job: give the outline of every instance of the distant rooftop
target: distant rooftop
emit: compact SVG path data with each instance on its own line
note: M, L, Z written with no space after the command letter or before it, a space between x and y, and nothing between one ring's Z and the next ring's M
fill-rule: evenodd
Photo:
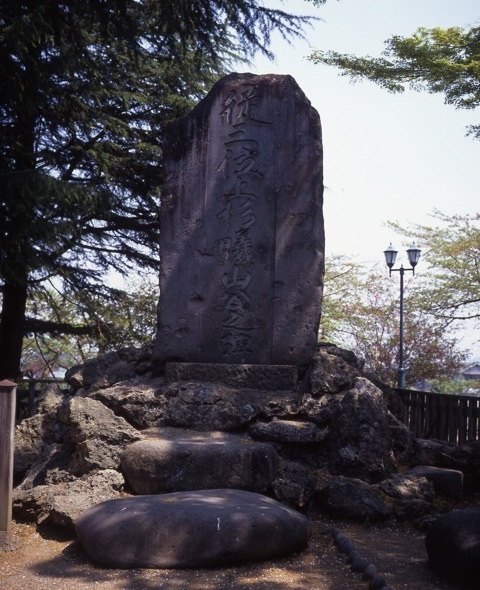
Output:
M460 378L464 379L473 380L480 380L480 363L474 363L465 369L461 371L460 372Z

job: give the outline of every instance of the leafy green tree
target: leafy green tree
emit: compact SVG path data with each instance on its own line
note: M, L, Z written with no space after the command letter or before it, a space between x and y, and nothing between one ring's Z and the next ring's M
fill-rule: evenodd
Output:
M49 330L37 330L25 336L22 357L22 373L37 377L51 376L73 365L81 363L98 354L130 346L138 347L152 342L155 330L156 307L159 295L158 286L150 279L136 280L130 286L128 292L121 290L114 292L115 299L108 301L90 292L59 291L52 284L44 290L42 299L29 303L26 311L36 317L33 323L49 326Z
M469 395L475 392L480 392L480 381L475 380L455 379L447 380L443 379L435 380L436 379L430 381L430 385L432 386L432 391L451 395Z
M378 269L368 269L346 257L335 257L326 261L324 296L319 338L351 349L364 359L366 370L373 372L383 381L392 385L396 384L399 352L399 286L395 276L390 277ZM465 354L458 349L457 341L453 335L446 332L442 323L433 317L423 314L417 304L417 285L420 281L418 276L406 281L405 295L404 340L404 355L407 385L411 386L417 379L450 378L456 374L465 360Z
M425 90L431 93L440 93L444 95L446 103L462 109L474 109L480 105L480 25L465 29L457 27L428 29L420 28L410 37L393 36L385 42L384 57L361 57L330 51L315 51L308 57L312 62L338 67L342 75L348 76L354 81L364 79L372 81L391 92L401 92L408 86L415 90ZM469 127L469 133L480 140L480 124L474 124Z
M158 218L162 180L162 130L167 122L185 113L230 65L259 51L271 56L268 46L273 29L290 39L300 36L308 19L265 7L254 0L70 0L3 0L0 6L0 182L0 274L2 302L0 317L0 378L15 378L19 372L23 336L28 333L42 334L41 325L25 317L26 305L51 277L57 277L66 293L89 293L108 298L116 294L104 284L107 270L112 269L125 274L135 267L155 269L158 262ZM43 324L44 330L52 332L53 327Z
M427 265L428 271L422 273L422 282L417 297L417 305L426 313L434 317L442 325L461 324L467 321L480 322L480 214L448 216L437 210L431 214L436 223L431 225L411 224L405 227L396 223L389 223L390 227L399 234L413 238L422 246L422 258Z

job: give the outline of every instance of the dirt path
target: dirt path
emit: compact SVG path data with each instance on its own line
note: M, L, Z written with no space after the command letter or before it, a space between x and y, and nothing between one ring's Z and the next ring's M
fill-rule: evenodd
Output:
M456 586L440 580L430 572L424 547L424 536L408 524L386 524L367 527L349 522L332 521L319 516L314 518L314 531L308 548L300 554L277 560L216 569L176 570L154 570L138 569L132 570L102 569L91 564L76 541L52 527L40 527L36 529L33 525L14 523L14 537L21 542L21 548L14 552L0 554L0 587L5 590L132 590L301 590L368 590L368 581L358 574L352 573L344 557L338 553L327 530L333 524L349 537L363 556L376 566L379 573L385 577L389 590L460 590Z

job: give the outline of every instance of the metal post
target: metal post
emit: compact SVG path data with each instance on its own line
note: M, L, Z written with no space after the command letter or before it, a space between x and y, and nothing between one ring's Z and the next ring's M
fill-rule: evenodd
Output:
M406 385L404 361L404 275L405 271L411 271L415 275L415 267L419 261L421 251L414 243L407 249L407 253L411 268L404 269L403 264L399 268L395 269L393 267L398 253L390 242L390 246L384 251L385 261L389 269L389 275L391 276L392 272L400 272L400 331L399 354L399 362L397 379L398 383L398 389L405 389Z
M404 274L405 270L402 264L399 270L400 274L400 331L399 354L398 381L398 389L405 389L405 385L406 381L405 378L404 355Z
M0 382L0 550L12 548L11 528L12 510L13 466L14 434L15 422L16 394L16 384L8 380L4 380Z

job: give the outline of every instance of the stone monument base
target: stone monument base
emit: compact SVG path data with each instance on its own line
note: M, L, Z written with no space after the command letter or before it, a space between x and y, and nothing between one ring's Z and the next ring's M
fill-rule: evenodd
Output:
M292 365L257 365L235 364L170 362L165 365L165 375L167 383L178 381L202 381L219 383L231 388L240 389L271 390L283 391L296 390L298 379L297 367Z

